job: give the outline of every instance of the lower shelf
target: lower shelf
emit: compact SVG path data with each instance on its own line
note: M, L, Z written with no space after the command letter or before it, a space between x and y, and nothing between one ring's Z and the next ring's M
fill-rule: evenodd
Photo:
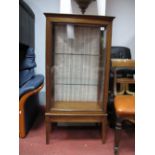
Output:
M97 102L55 102L55 103L52 108L48 111L47 111L45 115L47 116L66 117L70 117L68 116L75 117L99 117L106 116L107 114L103 112L103 111L99 105L98 106Z
M56 123L101 123L102 131L102 142L105 143L107 126L107 113L103 113L105 112L101 109L100 105L97 104L97 102L55 102L49 111L46 111L45 115L46 133L46 144L50 143L49 142L49 137L51 128L51 124L55 122Z
M88 111L86 112L90 111L94 111L101 112L102 110L100 105L96 102L80 102L82 101L78 102L77 101L75 102L71 102L57 101L59 102L55 102L53 106L52 106L50 110L51 112L54 111L71 111L76 112L74 111L78 112L79 110L79 112L84 111Z

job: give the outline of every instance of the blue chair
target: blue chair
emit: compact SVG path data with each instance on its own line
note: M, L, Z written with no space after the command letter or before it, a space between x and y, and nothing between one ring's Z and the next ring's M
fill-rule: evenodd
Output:
M30 47L22 45L20 45L20 49L19 68L19 136L20 138L24 138L26 136L27 130L27 117L29 117L25 110L27 102L28 99L32 96L39 92L43 87L44 80L44 76L39 74L40 75L35 75L34 70L34 69L36 66L35 58L34 49ZM34 104L33 102L32 104Z

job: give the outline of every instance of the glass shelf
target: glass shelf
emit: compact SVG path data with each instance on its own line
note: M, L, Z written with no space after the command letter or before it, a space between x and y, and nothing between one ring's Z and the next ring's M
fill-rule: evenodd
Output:
M80 55L85 56L100 56L97 54L87 54L77 53L79 54L75 53L56 53L54 54L67 55L78 55L82 56Z
M78 84L72 83L55 83L55 85L75 85L88 86L97 86L99 84L81 84L83 83L80 84L76 83Z

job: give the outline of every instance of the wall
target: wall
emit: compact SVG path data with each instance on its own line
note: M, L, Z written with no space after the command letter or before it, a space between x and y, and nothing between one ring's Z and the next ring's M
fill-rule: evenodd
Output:
M45 24L46 26L45 20L45 16L42 14L45 12L55 13L59 13L60 11L60 0L32 0L24 0L31 8L33 11L35 15L35 46L36 60L37 66L35 70L36 74L43 74L45 77ZM89 6L85 13L86 14L92 14L97 15L97 6L96 2L92 2ZM39 94L39 96L40 104L43 105L45 104L45 85L44 87ZM76 14L81 14L81 12L77 4L72 0L73 13Z
M35 46L36 60L37 66L35 70L36 73L39 74L43 74L45 77L45 25L46 25L45 21L45 17L43 13L45 12L58 13L59 11L59 0L24 0L31 8L33 11L35 15ZM39 95L40 104L45 104L45 85L44 87L41 91Z
M106 3L106 15L113 16L117 17L114 20L113 24L112 45L115 46L125 46L130 48L133 60L135 57L135 0L107 0ZM97 5L96 1L93 1L89 6L85 13L86 14L95 15L99 14L97 12ZM73 13L81 14L80 10L77 4L73 1L72 3L73 9Z
M130 48L132 53L132 57L134 58L134 51L135 53L134 47L135 49L134 40L135 33L134 30L134 18L135 20L134 9L135 5L134 4L135 0L107 0L106 11L107 9L106 14L109 15L117 17L114 21L113 28L113 32L112 45L121 46L126 46ZM43 14L44 12L59 13L60 9L60 0L24 0L31 8L34 12L35 16L35 44L36 60L37 66L35 70L36 74L43 74L45 77L45 17ZM95 1L90 4L85 13L86 14L98 15L97 14L97 5L96 1ZM42 89L40 95L39 93L40 104L45 104L45 85L43 89ZM73 13L80 14L81 14L81 12L77 4L72 0Z
M106 15L113 16L117 17L114 20L113 24L112 45L115 46L125 46L130 48L133 60L135 57L135 0L107 0L106 13Z

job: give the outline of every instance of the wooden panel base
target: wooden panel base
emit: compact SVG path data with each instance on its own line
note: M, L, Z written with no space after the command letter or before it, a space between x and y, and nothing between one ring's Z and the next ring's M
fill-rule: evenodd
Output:
M106 140L107 130L107 114L102 111L86 111L88 112L82 111L54 111L56 110L48 112L45 113L46 129L46 144L49 144L49 140L50 132L51 131L49 126L50 126L51 123L56 123L54 122L61 123L79 123L99 123L103 124L101 126L102 137L102 141L104 144Z

